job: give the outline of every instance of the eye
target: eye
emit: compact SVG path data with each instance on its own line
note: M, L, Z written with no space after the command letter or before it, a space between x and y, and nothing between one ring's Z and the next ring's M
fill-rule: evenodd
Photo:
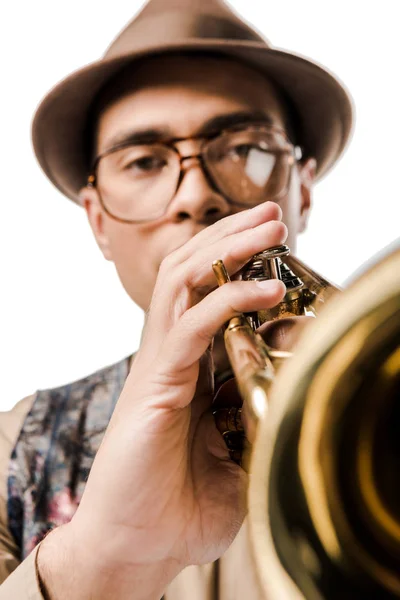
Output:
M167 164L165 160L158 156L151 155L147 155L130 161L125 165L124 169L131 171L138 174L145 173L154 173L159 171Z
M243 143L242 144L238 144L232 147L228 148L226 152L226 156L232 160L239 160L245 158L247 158L250 152L255 146L253 144Z

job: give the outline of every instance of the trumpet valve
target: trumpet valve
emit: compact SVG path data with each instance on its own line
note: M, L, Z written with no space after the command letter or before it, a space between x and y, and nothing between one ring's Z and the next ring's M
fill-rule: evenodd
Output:
M304 314L305 304L305 290L303 281L288 267L282 259L291 253L287 245L280 245L266 250L254 256L253 258L245 267L242 274L242 279L247 281L275 279L281 280L286 286L287 292L282 302L272 309L264 310L246 315L248 318L253 329L256 329L265 322L291 316L296 316Z

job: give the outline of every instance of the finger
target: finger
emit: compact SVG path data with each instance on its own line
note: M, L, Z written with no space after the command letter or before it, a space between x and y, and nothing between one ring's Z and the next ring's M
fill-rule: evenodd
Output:
M243 312L250 312L273 307L284 297L286 289L283 283L277 280L270 280L261 282L247 281L234 281L214 290L200 302L184 313L180 319L165 338L158 363L159 372L174 373L178 374L191 367L199 360L218 331L230 318Z
M268 201L255 207L226 217L209 226L198 233L189 241L180 248L169 255L169 259L174 264L180 264L192 256L194 252L206 245L213 244L227 236L253 228L272 220L279 221L282 219L282 211L279 205L274 202Z
M217 259L223 260L228 272L231 276L246 264L253 255L267 248L281 244L287 238L287 228L281 221L271 221L262 224L253 229L234 234L209 246L203 247L183 264L169 271L164 271L158 279L152 300L152 308L149 320L149 330L155 330L164 335L182 314L192 305L196 303L216 286L216 280L212 267L213 261ZM159 310L163 311L162 325L159 323ZM156 328L152 327L156 320Z
M189 288L195 288L214 287L216 283L215 275L210 267L215 259L222 259L230 277L236 273L256 254L268 248L282 244L286 240L288 232L285 224L279 221L270 221L254 228L227 237L210 246L205 247L194 255L186 265L187 274L185 278L186 284Z

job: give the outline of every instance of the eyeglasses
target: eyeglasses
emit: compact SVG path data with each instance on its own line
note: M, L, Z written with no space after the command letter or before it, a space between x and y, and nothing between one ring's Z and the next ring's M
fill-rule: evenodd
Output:
M110 148L95 159L87 184L97 188L103 208L110 216L122 222L141 223L158 219L164 214L179 188L184 176L184 162L189 159L197 159L209 184L214 191L220 194L230 203L244 208L254 206L267 200L278 200L287 193L293 165L300 158L299 149L291 144L284 131L278 128L264 125L253 125L221 131L208 137L171 139L163 142L146 144L136 143L126 143ZM199 154L182 156L176 146L181 141L200 139Z

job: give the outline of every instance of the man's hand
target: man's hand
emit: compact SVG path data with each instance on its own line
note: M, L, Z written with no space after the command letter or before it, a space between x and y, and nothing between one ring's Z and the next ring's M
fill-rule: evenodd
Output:
M161 266L147 318L142 342L92 468L81 503L71 523L49 535L39 552L39 568L51 599L71 598L159 598L168 583L187 565L210 562L222 555L237 534L245 514L246 473L231 461L224 443L215 426L209 410L213 396L213 368L210 346L214 336L228 319L241 312L250 312L274 306L284 297L285 285L275 280L266 282L234 281L218 289L211 266L214 259L221 258L230 274L234 276L255 253L284 242L287 234L285 226L280 222L281 211L275 203L266 203L255 208L228 217L205 229L165 259ZM51 551L58 539L63 550L64 560L73 572L65 592L66 581L60 571L62 559Z

